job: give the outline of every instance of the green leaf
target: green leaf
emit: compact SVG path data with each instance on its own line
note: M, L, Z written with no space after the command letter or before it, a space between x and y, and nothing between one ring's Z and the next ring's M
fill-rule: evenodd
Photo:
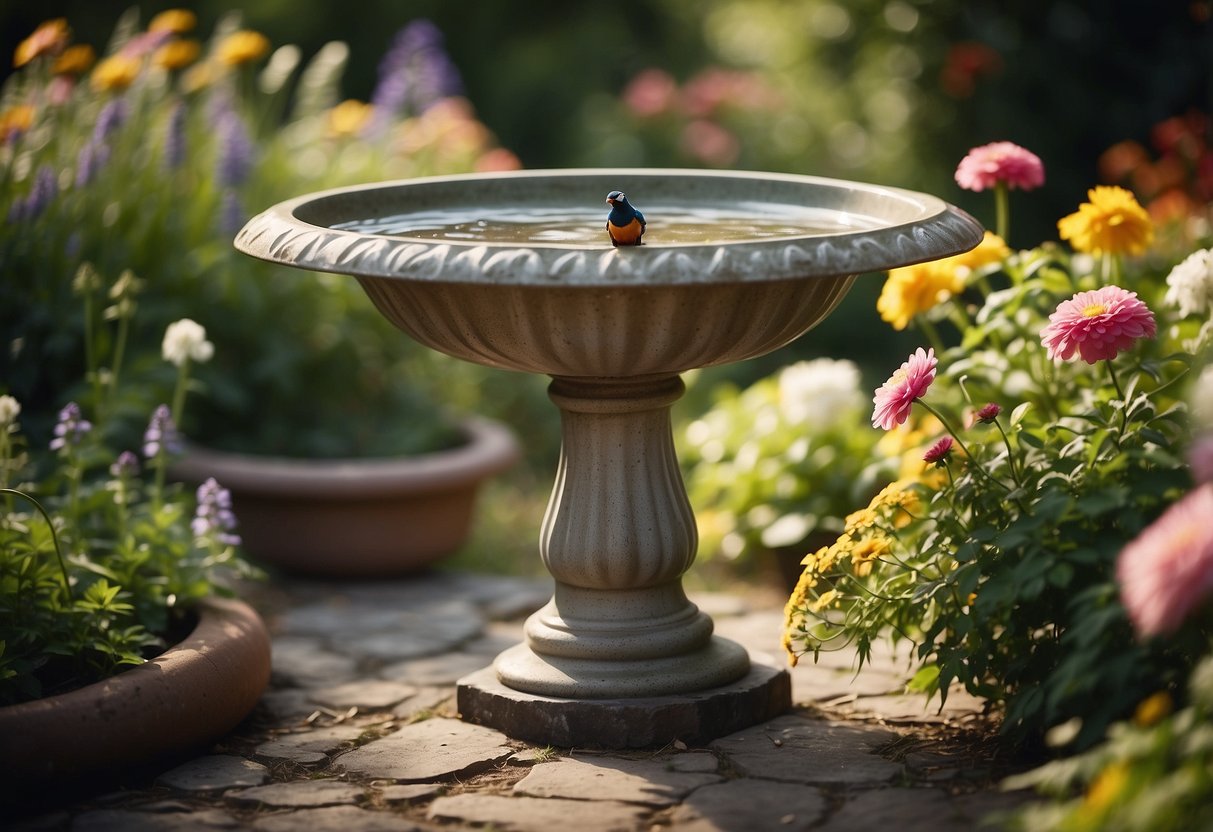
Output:
M917 693L933 694L937 689L940 672L938 664L928 664L919 669L906 685L907 691Z
M1023 402L1012 410L1010 420L1010 425L1015 426L1021 422L1032 406L1031 402Z

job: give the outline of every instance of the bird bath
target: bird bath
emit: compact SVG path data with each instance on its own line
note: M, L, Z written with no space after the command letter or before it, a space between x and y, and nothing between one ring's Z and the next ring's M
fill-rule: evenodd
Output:
M785 345L822 320L840 302L858 274L949 256L977 245L983 230L973 218L936 198L915 192L834 180L777 174L662 170L571 170L443 177L339 189L282 202L249 221L235 245L250 255L295 267L354 275L380 311L407 334L433 349L480 364L552 376L549 394L562 416L562 453L540 540L540 556L556 581L553 599L525 623L526 642L499 654L492 668L459 682L459 707L464 717L532 741L561 745L642 746L721 735L771 717L790 706L788 674L714 634L712 620L686 598L680 581L696 554L697 534L672 442L669 408L683 393L682 371L757 357ZM644 246L613 249L605 231L604 194L623 188L650 220Z

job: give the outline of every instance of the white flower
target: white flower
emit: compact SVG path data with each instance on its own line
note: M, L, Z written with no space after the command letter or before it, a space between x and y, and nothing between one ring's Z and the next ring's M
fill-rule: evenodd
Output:
M21 411L21 407L18 401L12 395L0 395L0 428L8 427L14 424Z
M778 376L780 407L785 419L792 424L803 424L810 429L830 423L865 405L863 394L858 390L861 378L859 368L852 361L821 358L789 365Z
M1169 287L1164 298L1167 304L1178 308L1182 317L1195 313L1206 314L1213 308L1213 249L1205 249L1193 253L1172 269L1166 280Z
M212 343L206 340L206 332L205 328L189 318L176 321L167 327L162 344L162 355L165 360L179 367L183 366L187 360L203 364L212 357L214 349Z

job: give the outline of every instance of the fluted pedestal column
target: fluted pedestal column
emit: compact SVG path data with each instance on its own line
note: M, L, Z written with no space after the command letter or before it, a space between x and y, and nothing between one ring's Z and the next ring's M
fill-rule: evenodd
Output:
M680 582L696 553L697 532L674 450L669 410L685 389L680 377L672 375L638 380L555 378L548 393L562 413L562 455L543 527L540 555L557 583L552 600L526 621L525 642L500 654L491 669L459 682L459 707L464 717L500 728L520 738L560 744L572 722L580 726L567 737L581 745L641 746L724 734L777 714L789 706L788 674L769 667L752 668L749 653L738 644L713 635L712 620L687 599Z

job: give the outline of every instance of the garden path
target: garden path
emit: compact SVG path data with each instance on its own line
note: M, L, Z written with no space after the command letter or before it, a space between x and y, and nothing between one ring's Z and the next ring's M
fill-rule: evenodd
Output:
M789 714L699 747L674 746L635 753L535 747L455 718L455 682L521 638L522 619L551 595L547 581L439 572L403 581L339 585L280 580L253 598L273 632L274 680L254 714L207 753L122 788L66 798L17 823L21 830L66 829L78 832L245 829L367 832L489 827L495 830L622 830L851 830L948 832L975 829L986 814L1014 807L1022 797L997 790L1004 767L986 736L980 702L957 690L943 707L901 693L904 662L885 647L856 675L850 650L807 659L792 671L794 708ZM772 599L706 593L692 598L716 620L718 632L780 662L781 613Z

